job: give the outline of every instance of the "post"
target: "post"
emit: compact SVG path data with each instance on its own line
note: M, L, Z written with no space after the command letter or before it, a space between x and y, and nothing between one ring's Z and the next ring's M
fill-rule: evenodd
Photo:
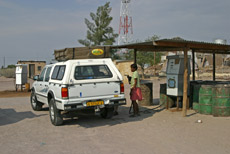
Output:
M137 62L136 57L137 59L137 49L134 49L134 61L135 65Z
M215 53L213 53L213 81L215 81L215 64L216 66L215 59Z
M106 47L104 45L104 58L106 58L106 54L107 50L106 52Z
M183 107L182 112L184 118L187 114L187 98L188 82L188 49L186 49L188 48L184 49L184 75L183 90Z
M154 52L154 77L156 74L156 52Z
M4 57L4 61L3 68L5 68L5 55Z
M177 112L179 109L179 96L177 96Z
M193 73L193 82L195 79L195 52L193 48L192 51L192 65L193 69L192 67Z
M72 59L75 59L75 48L73 48L73 55Z

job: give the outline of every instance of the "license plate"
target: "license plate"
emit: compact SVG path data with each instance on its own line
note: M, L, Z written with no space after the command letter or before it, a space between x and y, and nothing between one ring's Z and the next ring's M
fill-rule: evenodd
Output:
M94 102L87 102L86 106L87 104L87 106L91 106L104 105L104 102L102 101L96 101Z

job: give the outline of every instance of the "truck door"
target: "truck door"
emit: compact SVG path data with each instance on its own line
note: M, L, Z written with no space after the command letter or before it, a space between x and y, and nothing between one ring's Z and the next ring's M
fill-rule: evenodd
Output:
M49 88L49 83L50 75L52 67L53 66L48 66L50 67L47 67L43 82L40 83L41 87L40 85L41 91L40 91L41 93L40 94L42 95L41 100L42 103L48 104L48 99L47 99Z
M39 77L35 86L36 96L38 101L42 102L43 98L41 97L43 97L42 92L42 86L44 81L45 73L47 68L45 67L42 71L40 75L39 76Z

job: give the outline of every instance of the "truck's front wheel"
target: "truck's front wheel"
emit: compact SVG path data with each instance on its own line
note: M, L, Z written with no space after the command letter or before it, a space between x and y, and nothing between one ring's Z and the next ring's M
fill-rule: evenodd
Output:
M51 98L49 102L49 109L50 119L53 125L58 126L63 124L63 118L61 114L60 110L57 109L54 98Z
M41 102L37 101L37 98L33 90L31 93L31 95L30 100L32 109L35 111L40 111L42 108L43 104Z
M106 107L101 109L101 113L100 114L102 118L109 119L113 117L114 113L114 108L112 107L113 108L108 108Z

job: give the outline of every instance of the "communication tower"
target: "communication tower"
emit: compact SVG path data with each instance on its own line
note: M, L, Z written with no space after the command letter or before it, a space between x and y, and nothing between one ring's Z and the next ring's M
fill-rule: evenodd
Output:
M132 18L130 14L130 4L131 0L121 0L120 17L119 31L118 44L119 45L128 43L132 41L133 28L132 25Z

